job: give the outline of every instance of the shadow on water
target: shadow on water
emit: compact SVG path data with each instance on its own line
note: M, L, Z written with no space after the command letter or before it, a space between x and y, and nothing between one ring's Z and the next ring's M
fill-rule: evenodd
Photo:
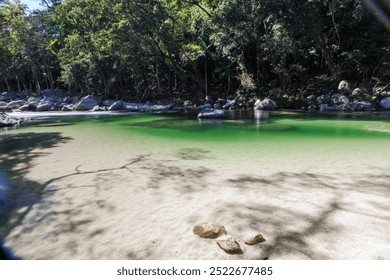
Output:
M16 226L20 224L35 204L41 200L44 187L36 182L30 180L25 177L28 171L34 164L34 159L45 155L44 150L72 140L70 137L63 137L60 133L52 132L48 133L23 133L0 136L0 167L4 172L6 179L1 180L3 191L0 198L0 240L5 238L12 230Z

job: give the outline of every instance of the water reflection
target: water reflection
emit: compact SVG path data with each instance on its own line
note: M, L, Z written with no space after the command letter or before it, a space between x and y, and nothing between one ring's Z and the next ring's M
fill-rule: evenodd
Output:
M199 126L202 128L204 128L212 126L221 126L223 124L224 120L220 119L198 119Z
M254 110L254 118L257 130L259 131L262 120L270 118L269 117L269 111L258 110Z

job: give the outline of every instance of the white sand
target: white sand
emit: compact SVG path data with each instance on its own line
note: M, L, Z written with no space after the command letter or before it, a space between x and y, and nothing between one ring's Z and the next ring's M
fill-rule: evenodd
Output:
M341 156L329 145L309 145L303 149L296 143L276 148L272 145L254 146L252 155L248 148L231 143L219 148L218 144L174 142L127 135L116 135L116 140L106 141L108 130L101 131L84 129L76 131L71 127L65 127L63 136L75 139L48 149L34 149L31 153L43 153L36 156L20 178L11 179L17 183L35 182L43 186L43 191L31 208L21 207L7 230L6 244L18 255L26 259L276 259L390 259L390 213L389 156L378 149L367 153L363 144L352 142ZM203 221L218 222L225 226L229 234L235 237L242 247L243 255L230 255L221 250L213 240L200 238L192 233L193 226ZM252 246L244 245L244 238L260 232L267 242ZM21 164L12 168L24 168Z

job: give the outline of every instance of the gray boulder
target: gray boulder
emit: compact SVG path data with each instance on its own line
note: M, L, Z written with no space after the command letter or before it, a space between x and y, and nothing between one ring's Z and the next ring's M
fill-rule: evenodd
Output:
M12 117L4 113L0 113L0 127L4 127L17 125L21 123L22 120L14 117Z
M352 96L358 96L362 95L367 94L367 89L366 89L362 87L360 88L355 88L352 92Z
M229 100L223 105L223 109L232 109L234 108L236 104L236 100Z
M98 105L96 106L90 111L95 112L99 112L106 111L105 108L106 107L101 107Z
M331 99L329 94L325 94L327 95L321 95L316 98L318 104L326 104L330 102L330 98Z
M13 109L16 109L26 104L26 101L24 100L14 100L16 101L12 101L7 104L7 106Z
M103 101L103 105L108 108L109 107L116 102L118 101L116 100L108 99Z
M29 105L24 105L20 107L19 106L18 110L24 112L31 110L30 109Z
M277 109L277 105L276 102L270 99L267 98L262 101L258 99L255 103L254 105L254 109L257 110L275 110Z
M77 111L81 111L92 110L95 106L100 105L102 101L100 97L95 96L91 95L89 95L81 99L81 101L76 105L75 110Z
M217 109L205 109L198 114L197 118L225 118L226 116L224 112L224 111Z
M349 109L353 110L354 111L367 111L374 110L374 107L373 107L371 102L367 101L359 101L357 102L353 102L349 104Z
M108 109L109 111L122 110L124 109L123 105L123 101L117 100L119 101L116 101L109 106L108 105ZM104 105L104 102L103 103Z
M390 97L385 97L387 98L382 99L379 104L380 104L381 108L385 109L386 110L390 110Z
M330 100L332 104L336 105L339 104L346 104L350 103L350 100L346 96L339 94L334 94L333 96L332 94L331 100Z
M62 111L66 112L73 111L74 106L72 105L65 105L62 107Z
M51 104L49 103L40 103L42 104L38 104L36 108L37 111L49 111L51 108Z
M337 109L337 107L328 105L329 104L319 104L320 111L336 111Z
M211 104L207 103L196 107L196 110L201 111L208 109L212 109L213 107Z

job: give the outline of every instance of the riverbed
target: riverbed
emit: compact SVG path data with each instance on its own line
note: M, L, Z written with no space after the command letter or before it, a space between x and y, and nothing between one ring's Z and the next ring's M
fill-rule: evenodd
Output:
M370 259L390 259L390 119L389 113L314 113L294 111L243 111L230 113L226 120L197 120L196 115L178 113L107 115L42 115L31 124L17 129L0 132L0 238L22 259ZM193 234L192 227L203 221L220 222L242 247L242 254L230 255L221 250L214 240L201 238ZM244 239L260 232L267 241L253 246L244 245Z

